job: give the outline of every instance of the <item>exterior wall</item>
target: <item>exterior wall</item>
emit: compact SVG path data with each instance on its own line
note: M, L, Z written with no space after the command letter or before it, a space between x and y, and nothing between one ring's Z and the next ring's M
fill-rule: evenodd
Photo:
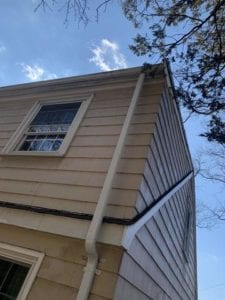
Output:
M189 257L187 262L184 251L185 239L187 232L187 218L189 209L195 216L194 188L190 180L138 231L129 249L124 252L120 269L120 273L114 298L120 300L131 299L197 299L196 268L195 221L193 216L191 221L190 234ZM185 149L184 139L182 139L182 130L179 124L180 121L176 114L175 107L172 98L168 96L168 91L165 87L153 137L150 144L149 149L148 156L146 160L142 182L136 204L136 209L138 213L142 212L167 191L175 185L186 175L193 169L188 154Z
M28 91L18 88L17 93L12 91L7 94L4 90L0 91L0 149L2 149L30 109L37 100L58 99L79 99L78 95L95 93L94 97L78 130L74 137L65 157L0 156L0 200L5 201L43 207L93 214L121 129L124 121L137 79L137 72L128 82L130 86L120 87L121 83L105 83L99 86L86 88L74 86L57 92L52 88L45 86L45 91L35 89ZM162 83L162 78L148 80L134 115L118 170L110 197L107 215L119 218L132 218L136 213L135 204L150 140L154 129L154 124L159 105Z
M165 87L162 95L160 109L159 109L153 136L149 145L147 159L145 163L144 172L136 206L138 213L142 211L161 196L188 173L192 170L192 165L185 149L184 141L182 137L183 133L180 125L180 121L177 116L175 106L171 97L168 93L168 89Z
M0 89L0 145L2 149L34 103L38 100L76 99L94 93L94 97L70 146L64 157L0 156L0 200L15 203L90 214L94 212L115 147L124 121L137 79L137 70L132 76L116 79L111 75L101 82L93 77L91 84L88 78L76 83L73 79L49 84L35 85L27 89L22 86L12 90ZM196 277L195 237L193 223L190 241L190 259L186 262L184 252L185 227L188 207L194 210L193 187L189 181L145 226L139 230L128 251L123 253L122 249L114 246L99 245L100 255L99 271L95 278L90 299L115 299L120 300L135 299L195 299ZM177 117L174 104L165 85L165 79L160 75L146 80L134 114L114 181L106 214L110 217L130 219L147 208L191 171L192 167L184 142L180 121ZM83 242L77 238L84 239L90 222L15 210L8 208L0 208L0 215L2 220L19 226L0 225L0 241L45 253L45 257L29 295L27 299L74 299L80 284L86 260ZM114 244L120 244L122 234L124 229L121 225L105 224L103 230L109 245L118 236ZM34 228L35 231L18 227ZM49 234L40 231L48 231L56 234ZM64 236L74 236L74 239Z
M187 209L190 191L192 192L191 182L188 182L181 190L176 193L174 197L155 214L137 233L128 251L124 252L120 269L118 281L114 299L123 300L129 299L133 300L138 299L174 299L189 299L191 300L196 299L195 245L194 228L194 222L192 218L192 223L190 239L190 246L189 250L190 256L187 263L184 254L184 248L185 226Z
M86 260L84 246L84 242L77 239L66 238L66 237L39 232L1 224L0 229L0 241L14 246L19 246L25 249L31 249L45 254L44 258L36 278L28 295L27 300L47 300L76 299L76 295L81 281ZM112 299L113 294L115 287L119 265L122 253L122 249L117 247L107 246L99 243L98 247L101 258L98 268L98 275L96 275L93 287L91 293L90 300Z

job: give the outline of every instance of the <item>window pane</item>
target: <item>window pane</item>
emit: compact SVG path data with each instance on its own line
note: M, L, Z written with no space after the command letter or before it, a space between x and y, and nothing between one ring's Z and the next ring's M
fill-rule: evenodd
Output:
M53 105L46 105L42 107L35 118L32 122L31 125L35 125L56 124L63 124L63 123L67 124L71 124L81 104L81 102L78 102L74 103L61 104Z
M55 134L57 135L52 134L50 135L30 135L26 137L28 138L24 141L19 150L30 151L57 151L61 145L65 136L65 134L59 134L61 135Z
M28 150L29 151L39 151L40 147L42 143L42 140L36 140L32 141Z
M1 300L16 299L27 275L29 270L29 267L15 263L11 261L0 259L0 282L1 280L0 289L0 298Z
M53 145L52 151L57 151L60 147L62 143L62 139L59 139L55 140L55 141Z
M13 300L17 298L10 296L8 296L6 295L0 292L0 300Z
M63 123L66 124L71 124L77 111L66 111L64 115Z
M31 141L26 141L28 140L24 141L19 150L24 151L28 151L29 147L30 147Z
M25 139L19 147L19 151L57 151L60 147L70 126L74 119L81 104L81 102L77 102L73 103L59 104L50 105L46 105L42 106L40 110L30 125Z
M6 275L9 270L11 265L11 262L0 259L0 286L2 286L2 284L5 278L5 273Z
M52 147L54 142L54 140L47 139L43 140L43 141L39 150L40 151L52 151Z
M39 110L43 112L46 111L61 111L66 109L70 109L72 110L76 109L78 110L81 104L81 102L73 102L75 103L55 104L51 104L42 106L41 110Z
M16 264L13 264L13 265L2 287L1 292L5 293L5 294L16 297L18 295L24 281L29 270L29 268L27 267Z

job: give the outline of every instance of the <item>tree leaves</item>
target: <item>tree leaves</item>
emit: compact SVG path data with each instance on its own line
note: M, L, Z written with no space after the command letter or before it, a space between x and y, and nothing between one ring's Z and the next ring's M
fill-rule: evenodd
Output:
M121 7L126 18L133 23L136 28L140 28L143 32L137 34L129 48L138 56L147 56L150 63L156 63L161 59L168 58L172 65L176 88L179 101L192 112L204 115L211 116L211 120L208 124L208 132L201 134L210 141L224 142L225 102L225 0L121 0ZM55 0L40 0L36 6L36 10L42 7L44 9L50 9L54 6L60 5L60 8L65 10L65 23L67 23L71 13L77 21L86 24L90 21L88 13L90 4L90 0L65 0L58 2ZM96 5L96 19L98 20L100 11L105 10L108 4L115 0L107 0L103 1L99 0ZM147 25L148 30L144 34L142 28L143 25Z
M200 0L160 1L154 0L150 1L126 0L123 3L125 16L137 26L141 26L146 21L150 30L144 35L138 34L134 40L134 45L129 47L136 55L147 55L151 60L156 53L163 58L167 57L172 62L180 67L173 68L176 85L177 95L181 103L191 111L200 114L207 115L211 115L211 119L208 124L208 132L201 134L210 141L216 141L219 143L225 143L225 79L225 0L216 1L206 0L204 1Z

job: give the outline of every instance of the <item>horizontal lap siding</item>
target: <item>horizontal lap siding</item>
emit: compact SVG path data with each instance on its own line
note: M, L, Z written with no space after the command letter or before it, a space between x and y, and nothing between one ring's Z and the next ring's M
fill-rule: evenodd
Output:
M105 91L97 91L73 139L65 157L61 158L53 157L0 157L0 200L26 204L93 214L118 140L134 89L130 88ZM131 218L136 214L135 205L149 143L153 133L159 105L159 84L155 88L151 84L141 95L130 126L115 179L113 183L113 188L110 194L109 204L106 215L121 218ZM4 147L7 142L34 103L31 94L31 99L0 103L0 112L3 118L0 122L0 149ZM44 98L48 99L48 93Z
M32 100L30 100L19 104L16 102L0 103L0 151L3 149L6 144L18 127L34 104L36 102Z
M143 226L136 235L128 251L123 255L117 287L115 299L126 299L126 294L121 287L126 287L130 290L136 290L137 294L141 292L139 299L178 299L183 300L187 299L191 300L196 299L196 269L194 220L191 228L190 237L189 255L187 264L184 254L184 239L186 230L187 214L189 208L194 211L193 187L190 180L150 219L148 223ZM163 92L155 128L148 148L144 170L139 192L137 196L136 209L139 213L148 207L177 183L192 170L189 158L185 148L185 143L182 137L181 127L179 125L180 120L177 117L173 101L168 95L166 87Z
M187 156L181 130L174 106L173 101L168 95L167 89L165 87L162 96L160 108L152 138L148 150L147 159L145 165L143 177L140 189L141 197L139 197L136 206L136 207L139 212L145 207L145 203L149 204L155 201L180 180L189 172L191 171L192 167ZM138 202L143 200L145 199L143 204Z
M151 299L146 295L142 292L144 291L138 289L131 284L128 280L121 277L121 275L120 274L119 279L117 285L116 294L115 294L113 299L116 300L127 300L127 299L131 300L135 300L139 299L144 300L154 300L152 299Z
M161 208L137 233L128 251L124 253L121 265L115 299L125 299L123 290L118 289L120 285L123 286L127 282L132 285L132 289L143 292L143 296L138 299L178 299L183 300L187 299L191 300L195 299L196 286L195 265L193 255L193 248L190 246L190 259L186 262L183 251L184 235L186 229L185 226L186 219L185 218L186 208L192 192L192 188L189 182L171 198L168 203ZM190 235L192 247L194 244L194 235ZM193 231L194 222L192 218L192 229Z
M0 242L41 252L45 254L43 261L30 291L28 295L27 299L32 300L55 299L53 300L70 299L75 299L81 282L86 261L86 255L83 242L73 239L46 233L35 231L23 229L12 227L14 226L0 225ZM111 247L99 244L98 248L101 260L97 267L100 272L95 278L91 293L90 299L112 299L117 277L121 257L122 253L122 249L115 247Z

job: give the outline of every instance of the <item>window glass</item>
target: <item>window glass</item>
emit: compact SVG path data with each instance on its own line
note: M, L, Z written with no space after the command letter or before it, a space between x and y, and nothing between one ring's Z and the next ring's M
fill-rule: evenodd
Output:
M29 267L24 265L21 265L17 263L1 259L0 260L0 298L1 300L8 299L12 299L12 300L16 299L28 273L29 269Z
M21 142L18 151L44 151L48 152L60 150L59 149L68 131L70 126L74 119L80 107L81 102L76 102L74 103L58 104L50 105L46 105L42 106L38 113L30 124L27 131L24 135L22 142Z

